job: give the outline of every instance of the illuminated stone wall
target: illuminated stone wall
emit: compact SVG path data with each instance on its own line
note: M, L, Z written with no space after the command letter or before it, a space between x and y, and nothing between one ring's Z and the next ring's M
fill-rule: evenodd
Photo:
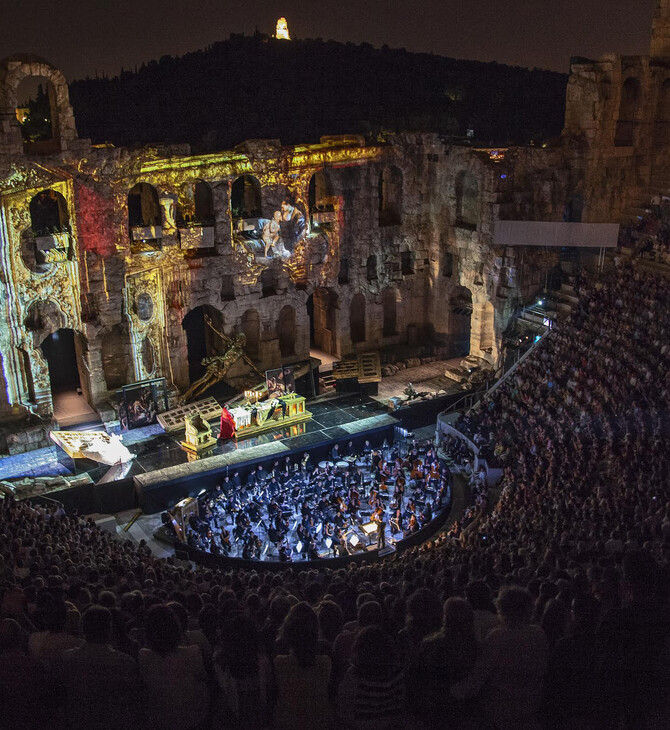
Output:
M14 126L0 134L0 254L2 258L0 346L6 393L0 394L0 419L33 410L48 416L52 407L49 373L40 346L45 337L61 328L74 330L83 393L104 419L113 418L113 392L124 383L164 375L174 396L189 388L194 358L191 323L201 327L204 314L227 336L245 331L249 353L259 370L305 359L310 351L310 309L316 347L340 357L368 350L420 347L432 341L446 357L466 351L496 364L502 333L519 298L536 293L556 258L538 253L494 249L491 244L493 222L498 218L559 220L576 177L563 150L476 150L450 145L433 135L397 135L367 147L359 137L324 138L320 144L287 148L272 140L249 140L232 151L193 157L187 147L150 147L134 150L90 146L80 139L69 142L57 153L38 156L17 149ZM30 202L42 191L63 196L70 225L64 259L45 265L30 215ZM230 200L244 175L250 176L249 196L261 195L242 216ZM276 212L282 242L292 230L290 253L281 256L279 243L265 255L264 244ZM462 344L456 336L459 297L470 298L472 313ZM212 355L223 347L213 331L196 342ZM240 389L250 373L241 363L230 372L231 383ZM67 109L63 129L69 129Z

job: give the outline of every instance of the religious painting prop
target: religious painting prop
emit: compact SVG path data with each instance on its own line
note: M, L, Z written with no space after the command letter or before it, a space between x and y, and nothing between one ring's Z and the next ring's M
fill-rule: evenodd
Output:
M131 384L123 387L120 392L119 409L119 416L121 428L125 430L151 425L157 422L158 413L167 410L167 387L165 378L156 378Z
M285 367L266 371L266 382L268 394L268 400L285 394L295 392L295 381L293 367Z

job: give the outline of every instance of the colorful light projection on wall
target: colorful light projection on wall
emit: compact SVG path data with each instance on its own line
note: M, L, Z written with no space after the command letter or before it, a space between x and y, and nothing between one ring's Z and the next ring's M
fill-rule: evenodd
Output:
M292 257L298 243L304 239L307 230L305 213L286 196L282 201L279 209L274 211L269 219L261 216L240 218L234 221L234 235L235 243L247 251L257 264L268 265L273 258L288 262Z

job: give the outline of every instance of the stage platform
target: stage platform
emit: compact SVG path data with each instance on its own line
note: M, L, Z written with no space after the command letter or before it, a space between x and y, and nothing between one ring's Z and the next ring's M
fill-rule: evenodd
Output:
M387 435L391 437L395 426L413 429L435 423L436 415L452 400L462 397L462 391L439 399L411 403L390 415L386 407L376 399L360 394L333 394L308 401L308 408L314 417L305 423L285 428L281 427L248 439L220 441L210 450L196 459L178 444L184 437L184 430L167 433L157 424L123 433L123 442L135 456L131 463L110 467L85 460L76 465L77 474L60 458L55 446L5 458L0 461L0 480L21 480L16 485L16 498L50 495L61 501L70 509L76 508L81 512L115 512L139 506L147 513L160 511L192 492L196 494L227 469L236 468L242 470L252 463L268 461L309 451L317 457L335 441L359 440L374 435L381 441ZM211 422L215 436L219 433L219 422ZM69 486L66 479L77 478L77 485ZM52 477L64 477L59 482Z

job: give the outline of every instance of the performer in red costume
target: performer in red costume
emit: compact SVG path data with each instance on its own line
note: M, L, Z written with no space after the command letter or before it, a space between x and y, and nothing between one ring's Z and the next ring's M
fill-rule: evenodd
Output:
M220 430L219 439L228 439L235 436L235 422L231 413L224 407L222 409L220 425Z

